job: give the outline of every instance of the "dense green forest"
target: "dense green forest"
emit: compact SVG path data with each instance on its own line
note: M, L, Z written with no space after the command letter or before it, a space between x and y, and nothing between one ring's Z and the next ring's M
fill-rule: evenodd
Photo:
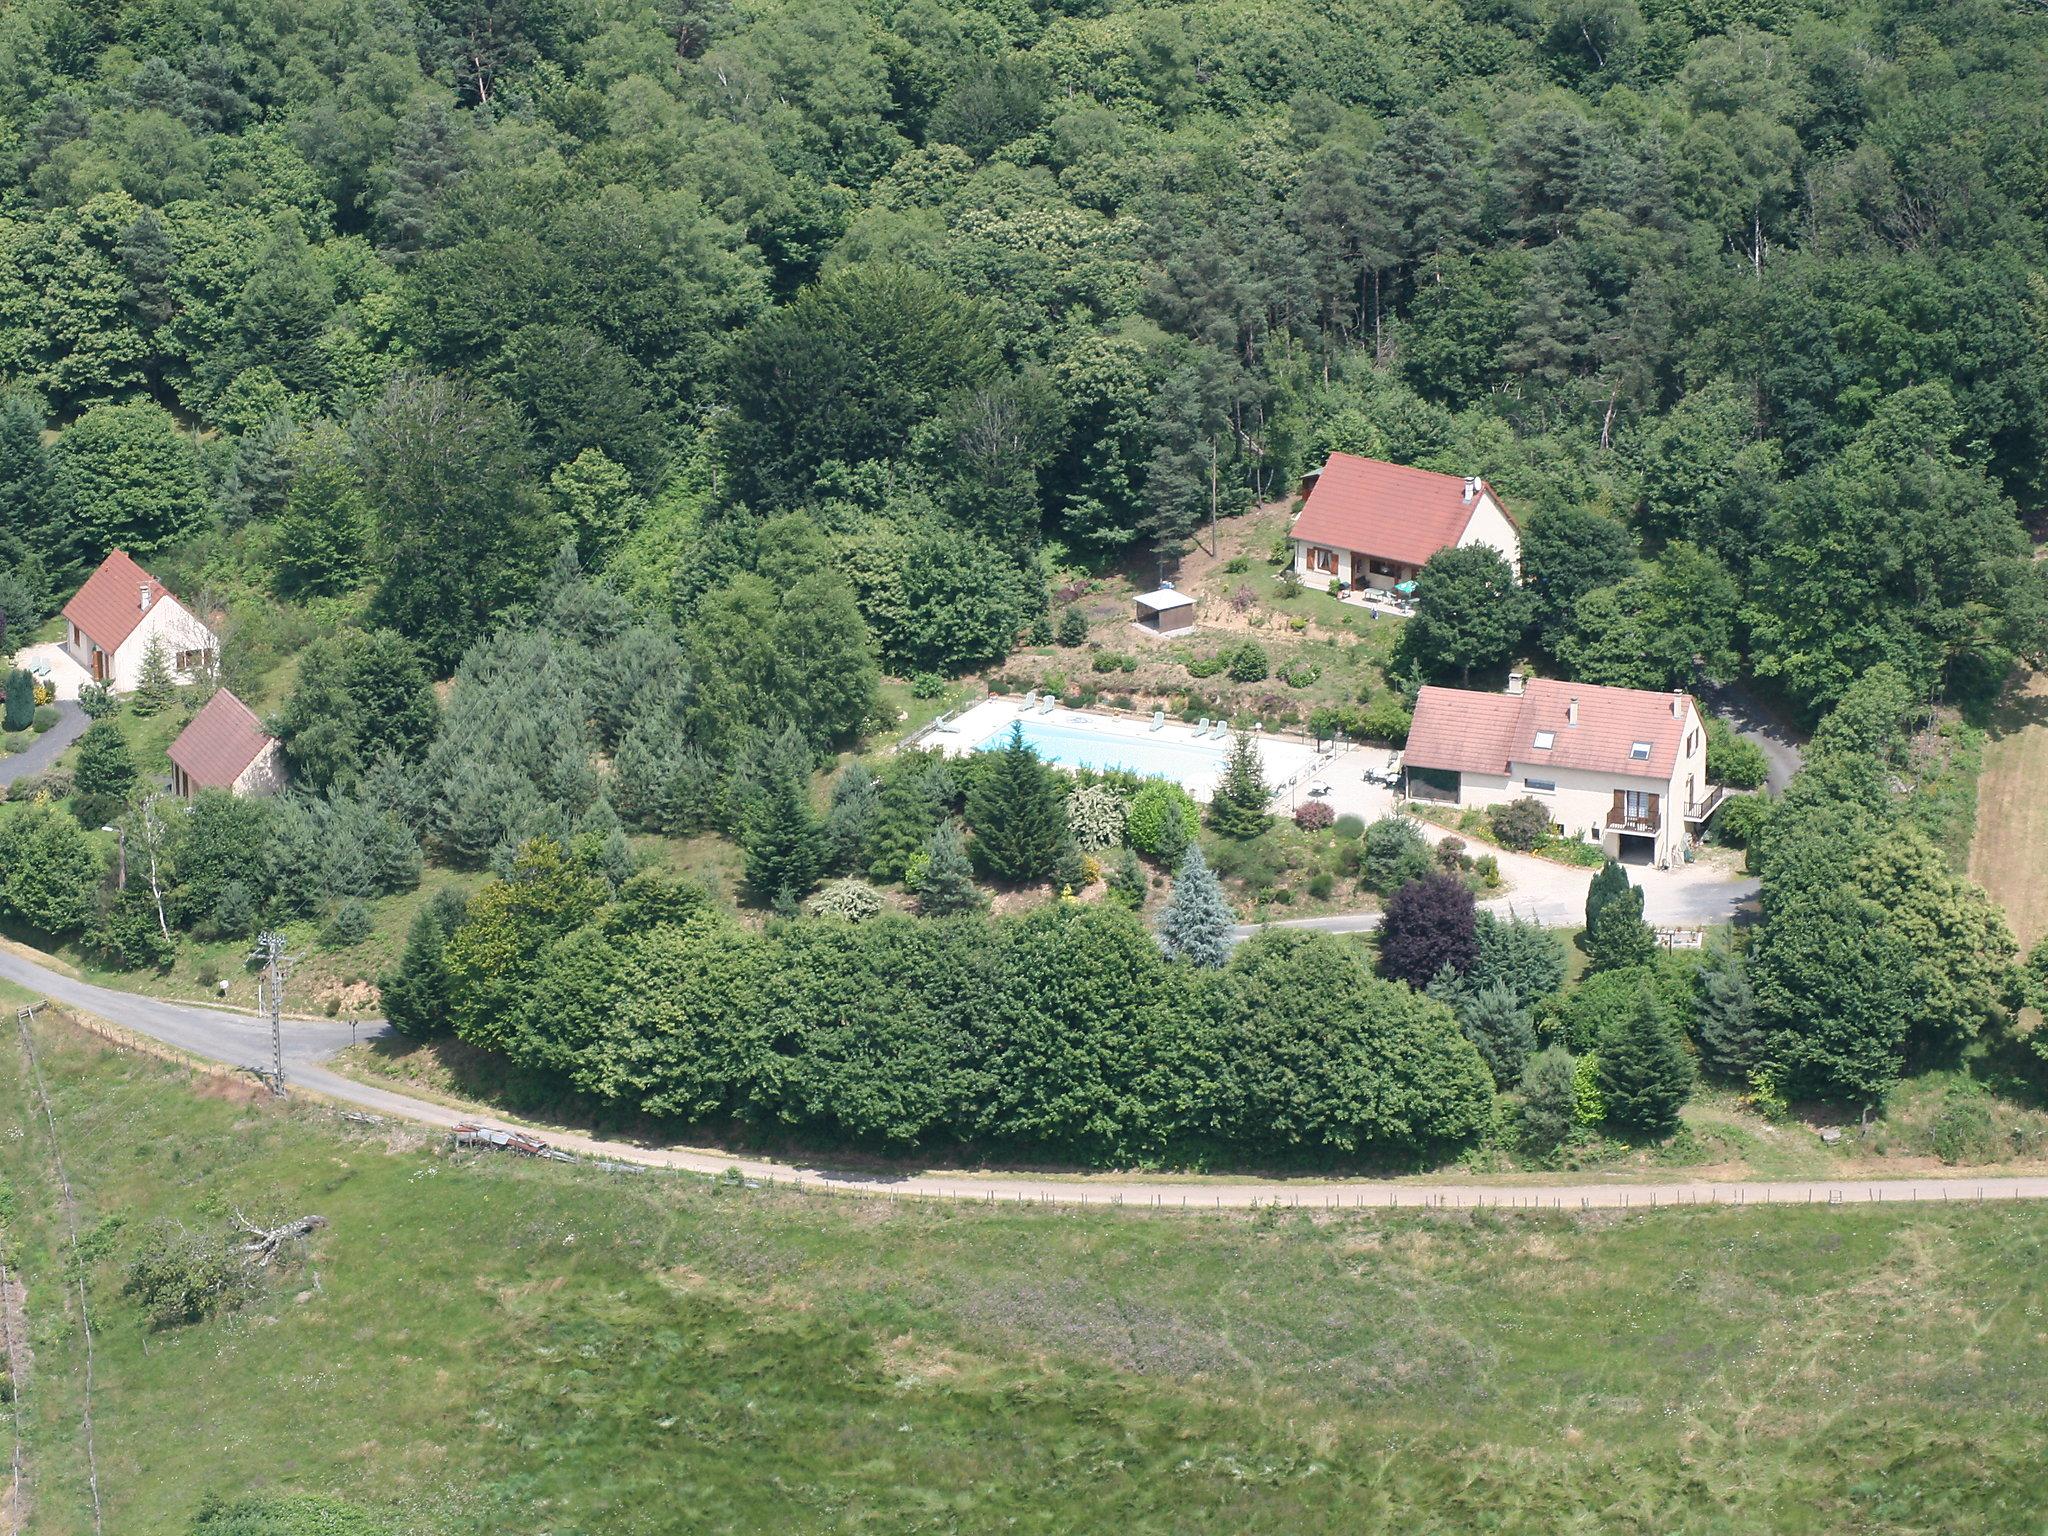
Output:
M1226 508L1281 492L1332 446L1491 478L1539 531L1542 650L1582 656L1617 626L1673 623L1665 564L1725 622L1756 675L1816 715L1873 661L1897 664L1921 691L1981 692L2042 641L2044 604L2019 520L2048 494L2047 16L2017 0L1449 0L1407 5L696 2L120 3L21 0L0 21L0 493L14 578L0 602L41 612L113 542L303 596L369 591L371 616L418 641L437 673L546 580L564 533L645 612L692 624L709 595L764 606L806 582L850 594L885 662L934 669L994 660L1044 603L1046 562L1178 546L1220 497ZM792 549L763 522L795 511L818 537ZM758 572L773 592L734 596L729 582Z
M129 548L224 625L224 681L269 707L299 793L260 805L213 794L169 821L137 794L153 696L88 731L72 765L0 820L0 917L122 968L169 967L181 943L300 921L345 950L386 896L413 900L405 958L382 977L391 1017L422 1035L445 1031L626 1112L893 1145L949 1139L1090 1157L1424 1153L1479 1133L1485 1077L1555 1111L1667 1131L1694 1069L1758 1090L1870 1103L1912 1065L1973 1051L2048 984L1935 844L1914 766L1931 705L1975 708L2048 647L2048 578L2029 533L2048 496L2048 13L2019 0L1424 0L1421 4L809 2L23 0L0 13L0 604L15 635L39 626L110 547ZM1152 577L1226 514L1277 501L1334 448L1490 479L1524 524L1524 585L1482 550L1435 560L1368 716L1396 737L1415 685L1523 660L1583 681L1667 687L1741 678L1820 732L1794 791L1728 827L1764 875L1762 935L1691 968L1652 956L1640 900L1588 934L1594 976L1574 989L1545 954L1492 974L1468 856L1437 868L1411 826L1304 827L1339 875L1388 898L1379 980L1333 944L1226 951L1231 912L1215 880L1272 852L1256 761L1207 813L1161 786L1073 781L1018 753L846 764L899 725L885 676L933 684L1087 632L1072 596L1090 572ZM740 897L793 922L741 919L647 868L705 832L741 845ZM1372 1036L1312 1098L1349 1107L1295 1126L1262 1095L1340 1024ZM1102 909L985 917L986 885L1080 889L1103 881ZM1081 1018L1026 983L1115 962L1131 989ZM1230 1030L1295 971L1296 990L1350 1004L1279 1013L1262 1042ZM877 978L945 975L960 989L944 1008L891 1012ZM113 883L92 827L119 820L145 878ZM1134 913L1175 874L1162 956ZM884 903L871 882L904 884L922 914L869 921Z

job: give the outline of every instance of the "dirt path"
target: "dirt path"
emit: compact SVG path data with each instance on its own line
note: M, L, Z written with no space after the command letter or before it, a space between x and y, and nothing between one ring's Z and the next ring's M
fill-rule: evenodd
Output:
M2036 672L2016 681L1999 704L1985 746L1979 783L1976 828L1971 850L1970 873L2004 908L2020 944L2030 947L2048 934L2048 673Z

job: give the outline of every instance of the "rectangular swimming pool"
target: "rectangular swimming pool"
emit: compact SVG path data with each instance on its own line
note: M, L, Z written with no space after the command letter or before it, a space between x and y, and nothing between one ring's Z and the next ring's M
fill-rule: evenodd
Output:
M1216 782L1226 764L1230 742L1226 739L1201 742L1117 735L1037 717L1027 717L1017 720L1025 743L1035 749L1042 760L1065 768L1101 771L1121 770L1147 777L1169 778L1184 785ZM997 750L1008 742L1012 728L1006 724L978 744L977 751Z

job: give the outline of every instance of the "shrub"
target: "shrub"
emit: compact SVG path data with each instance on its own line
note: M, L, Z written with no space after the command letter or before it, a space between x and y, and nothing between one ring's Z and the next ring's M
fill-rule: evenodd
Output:
M56 726L61 717L54 705L44 704L35 709L32 720L32 729L39 734L45 732Z
M1255 642L1247 641L1231 655L1229 663L1229 676L1233 681L1245 683L1263 680L1269 675L1269 664L1265 650Z
M1438 866L1448 871L1457 872L1469 867L1472 861L1466 854L1466 845L1463 840L1455 836L1447 836L1438 842L1434 851L1435 860Z
M1473 861L1473 870L1481 879L1487 889L1497 889L1501 883L1501 875L1497 858L1491 854L1482 854Z
M1417 823L1405 816L1390 816L1377 821L1365 829L1362 866L1363 878L1369 889L1388 896L1410 881L1420 878L1432 869L1434 862L1428 845Z
M1930 1128L1931 1148L1941 1161L1950 1165L1975 1165L1997 1161L2003 1149L1988 1106L1980 1093L1952 1088L1945 1096L1941 1107Z
M1706 726L1706 772L1708 781L1737 789L1757 789L1766 782L1769 771L1769 760L1762 748L1755 743L1736 735L1726 722L1717 717L1709 717Z
M1533 797L1524 797L1514 801L1490 807L1486 814L1494 837L1505 847L1521 851L1530 851L1551 834L1553 820L1549 807Z
M152 1326L160 1329L198 1321L240 1298L249 1288L251 1276L224 1238L203 1236L172 1222L153 1225L128 1267L124 1293L140 1303Z
M79 691L78 702L82 711L88 719L95 721L118 714L120 707L119 699L109 687L99 683L89 682L82 685Z
M1335 880L1333 875L1327 872L1319 872L1310 878L1307 889L1311 897L1320 900L1329 898L1335 890Z
M1291 564L1280 573L1278 580L1279 596L1284 600L1291 600L1299 595L1303 590L1303 583L1298 571Z
M1753 870L1760 845L1767 833L1768 824L1774 809L1774 803L1768 796L1759 793L1732 796L1725 801L1715 814L1713 827L1721 840L1750 851L1748 863Z
M1027 643L1032 646L1040 647L1052 644L1056 638L1053 623L1049 615L1041 613L1033 618L1027 632Z
M1328 804L1320 800L1309 800L1298 806L1293 813L1293 818L1298 827L1311 831L1326 829L1333 826L1336 820L1335 813Z
M1296 661L1284 669L1280 675L1282 680L1289 686L1298 689L1304 689L1314 685L1321 677L1321 668L1319 664L1307 661Z
M0 751L10 755L25 751L31 743L31 733L25 731L0 734Z
M884 904L882 896L872 885L858 879L842 878L827 883L806 905L812 916L836 918L851 922L860 922L881 912Z
M1599 1084L1599 1061L1597 1055L1589 1051L1577 1056L1574 1065L1574 1118L1578 1125L1593 1128L1603 1125L1606 1118L1606 1108Z
M1362 836L1365 826L1362 817L1348 813L1337 817L1333 825L1336 835L1343 839L1356 839Z
M1397 696L1390 693L1379 696L1366 705L1358 720L1359 732L1365 739L1395 747L1405 745L1413 717Z
M1233 557L1226 562L1224 569L1227 574L1244 574L1250 570L1251 564L1249 557L1240 555Z
M911 681L911 693L914 698L922 700L934 699L943 695L947 686L946 679L937 673L920 672Z
M1066 820L1069 833L1084 852L1100 851L1114 846L1123 841L1126 817L1124 801L1115 791L1104 785L1081 785L1069 794L1066 804Z
M123 796L114 792L100 791L79 793L73 797L71 806L74 817L88 830L110 825L126 811L126 802Z
M1070 604L1062 610L1057 623L1057 641L1061 646L1071 648L1078 647L1086 641L1088 630L1087 620L1077 604Z
M1219 653L1214 655L1192 658L1186 661L1185 666L1190 676L1201 680L1222 673L1229 664L1231 658L1229 653Z
M362 942L369 937L372 930L370 915L366 906L360 899L350 898L339 903L322 932L321 940L324 947L332 949L346 948Z
M1137 850L1175 867L1200 823L1200 808L1180 785L1163 780L1153 780L1144 785L1133 797L1126 810L1126 837Z
M1092 670L1097 673L1135 670L1135 659L1121 653L1102 651L1097 653L1092 657L1091 664Z

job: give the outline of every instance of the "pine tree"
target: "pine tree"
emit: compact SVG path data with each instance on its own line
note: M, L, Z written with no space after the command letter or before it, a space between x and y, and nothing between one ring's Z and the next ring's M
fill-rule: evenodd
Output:
M158 713L169 704L174 696L175 680L168 652L160 636L152 636L144 652L133 708L136 714L146 716Z
M1529 1059L1520 1080L1519 1091L1523 1100L1518 1139L1525 1152L1544 1157L1556 1150L1575 1125L1577 1108L1576 1061L1564 1047L1554 1044Z
M80 794L124 799L136 779L136 769L118 725L113 720L101 720L89 727L79 741L73 776L74 789Z
M1535 1044L1531 1015L1508 986L1495 982L1472 987L1457 1010L1461 1025L1486 1060L1497 1083L1504 1086L1518 1080Z
M401 1035L421 1039L448 1030L447 1008L449 981L445 961L445 948L449 930L441 914L431 907L415 917L397 970L378 978L383 1009L389 1022Z
M855 761L849 765L834 784L825 826L828 860L831 867L841 871L863 869L865 853L880 810L880 788L874 776L862 763Z
M1234 738L1230 757L1210 803L1209 823L1219 834L1238 839L1248 839L1260 835L1268 825L1267 806L1270 796L1263 777L1263 764L1256 744L1249 732L1238 732Z
M1172 894L1161 920L1161 934L1166 952L1203 968L1220 968L1228 961L1235 916L1199 845L1190 846L1175 877Z
M1601 904L1594 920L1585 933L1583 946L1595 971L1610 971L1648 964L1655 958L1657 947L1655 936L1642 918L1644 894L1640 887L1631 886Z
M1711 1074L1732 1081L1748 1081L1764 1060L1769 1035L1758 1016L1747 966L1741 954L1725 943L1711 946L1695 981L1697 1031L1703 1068Z
M1601 909L1612 897L1629 888L1631 883L1623 866L1609 858L1591 881L1586 898L1585 927L1590 933Z
M998 880L1023 883L1051 875L1065 829L1062 799L1052 772L1023 739L1020 725L1013 725L1010 739L977 774L968 802L968 816L984 866Z
M26 670L16 669L10 672L6 680L3 729L10 732L26 731L32 724L35 710L33 677Z
M794 773L778 773L757 795L745 818L741 840L745 858L744 881L749 899L759 906L792 908L816 885L824 854L821 828L811 809L806 785Z
M1052 876L1052 882L1056 890L1070 894L1079 892L1089 883L1085 856L1077 840L1070 834L1062 836L1056 851Z
M1597 1078L1608 1121L1623 1129L1654 1136L1667 1135L1677 1127L1680 1109L1689 1095L1693 1078L1693 1068L1666 1007L1653 991L1645 989L1634 1010L1614 1025L1601 1041L1598 1057Z
M926 865L918 889L920 910L928 916L941 916L982 910L986 899L974 882L972 870L957 823L947 820L934 829L925 845Z

